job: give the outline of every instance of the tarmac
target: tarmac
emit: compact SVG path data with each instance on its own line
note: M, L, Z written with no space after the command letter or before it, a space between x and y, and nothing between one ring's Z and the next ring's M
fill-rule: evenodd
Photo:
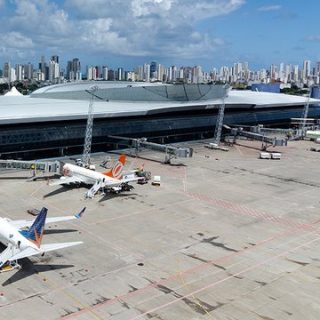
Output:
M206 149L202 142L189 142L194 149L193 158L172 160L174 165L162 165L164 154L148 151L139 153L144 158L128 157L128 170L142 165L154 175L161 175L161 186L134 184L133 190L119 194L96 195L94 199L84 199L86 188L49 187L47 178L31 182L26 179L32 173L19 171L0 171L0 216L16 219L35 219L26 210L47 206L49 216L61 216L74 214L87 207L82 219L47 226L43 243L83 241L82 245L21 260L22 269L0 274L0 319L58 319L71 320L98 319L127 320L148 319L171 320L199 319L232 320L320 320L320 152L313 152L309 149L318 145L308 141L289 142L288 146L276 149L282 153L282 160L259 160L258 142L242 141L227 152ZM104 171L99 165L105 157L101 154L93 159L98 171ZM114 160L117 154L109 154Z

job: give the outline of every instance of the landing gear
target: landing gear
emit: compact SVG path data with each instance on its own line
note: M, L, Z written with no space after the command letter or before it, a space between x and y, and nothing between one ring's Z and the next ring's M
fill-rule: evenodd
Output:
M123 183L118 186L113 187L109 188L104 188L102 194L110 193L113 194L118 194L122 192L126 192L130 191L135 188L133 186L128 184L129 183Z
M14 270L15 269L20 269L21 267L20 263L19 265L16 259L15 261L8 262L7 264L3 265L0 269L0 273L1 273Z
M134 187L133 186L128 184L129 183L125 183L121 185L121 191L131 191Z

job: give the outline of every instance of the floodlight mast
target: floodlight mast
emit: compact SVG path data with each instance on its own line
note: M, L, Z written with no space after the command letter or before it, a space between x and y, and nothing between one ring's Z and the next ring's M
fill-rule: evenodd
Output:
M93 121L94 113L94 104L95 94L98 89L99 89L98 86L94 86L89 89L90 90L84 90L91 95L89 104L87 121L85 137L84 144L83 154L82 158L83 166L85 167L89 167L90 163L90 158L92 142Z
M228 86L226 85L224 85L224 94L222 98L221 104L219 105L218 114L215 127L213 142L218 146L220 145L221 139L222 130L224 118L225 110L225 100L228 95Z
M310 91L307 98L306 103L303 110L302 118L302 122L300 124L300 133L302 138L306 137L305 136L306 126L306 124L308 116L310 101L312 93L312 85L310 88Z
M219 106L218 115L215 128L214 139L214 143L218 145L219 146L221 141L221 137L223 124L225 108L225 96L224 98L223 96L221 105Z

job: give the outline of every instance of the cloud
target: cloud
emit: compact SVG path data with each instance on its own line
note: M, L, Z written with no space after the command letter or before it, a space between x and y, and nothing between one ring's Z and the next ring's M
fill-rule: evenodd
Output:
M298 46L294 46L292 49L296 51L304 51L307 49L305 47L297 45Z
M306 38L307 41L316 42L320 42L320 35L311 35L307 37Z
M25 36L18 32L10 32L6 33L0 34L0 56L12 57L25 58L34 54L34 44L31 38L29 38Z
M20 48L24 45L27 50L37 46L39 51L52 48L58 52L73 52L107 54L123 56L189 57L187 58L209 57L220 48L224 48L225 44L219 37L197 29L197 22L210 18L229 14L238 9L244 4L246 0L111 0L65 0L63 5L56 1L50 0L10 0L14 7L14 12L10 18L6 17L0 18L1 25L5 26L2 31L3 34L16 32L15 36L20 36Z
M14 0L15 6L15 13L9 20L9 26L14 30L18 29L21 32L32 34L36 36L45 34L46 35L52 34L52 37L56 38L63 35L67 35L70 30L70 26L68 17L68 13L63 10L58 8L57 5L46 0Z
M204 53L208 56L219 47L223 45L221 41L217 41L216 37L211 38L207 33L201 33L199 37L194 37L196 31L195 26L196 22L204 19L228 14L244 5L244 0L200 0L196 1L190 0L127 0L129 1L117 0L110 1L102 0L66 0L66 6L75 11L84 19L88 20L101 19L108 19L109 23L103 35L103 28L99 27L100 32L95 33L101 35L100 40L96 37L92 37L93 43L97 44L97 48L101 48L102 38L107 43L113 42L120 43L118 47L118 53L129 56L146 55L158 55L171 57L175 55L180 56L181 52L185 56L190 56L201 53L202 57ZM111 43L109 47L114 53L117 47Z
M269 6L263 6L259 8L258 7L258 11L264 12L273 11L277 11L281 9L283 7L280 5L271 5Z
M88 18L111 17L123 19L125 16L133 18L155 18L166 17L170 19L177 20L183 19L186 21L191 18L193 20L200 20L204 18L225 15L241 7L245 2L245 0L168 0L112 0L114 1L106 0L66 0L66 6L78 12L84 17Z
M8 32L10 33L1 34L0 36L0 40L1 46L3 46L9 48L17 48L22 49L24 48L29 49L34 47L33 40L25 36L18 32Z

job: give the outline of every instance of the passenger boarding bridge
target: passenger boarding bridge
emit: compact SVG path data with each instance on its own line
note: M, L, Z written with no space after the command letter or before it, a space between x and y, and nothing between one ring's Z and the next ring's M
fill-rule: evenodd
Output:
M0 160L0 169L8 169L25 170L32 171L33 173L31 180L33 180L39 177L39 174L43 175L46 174L61 174L61 165L60 161L32 161L12 160Z

